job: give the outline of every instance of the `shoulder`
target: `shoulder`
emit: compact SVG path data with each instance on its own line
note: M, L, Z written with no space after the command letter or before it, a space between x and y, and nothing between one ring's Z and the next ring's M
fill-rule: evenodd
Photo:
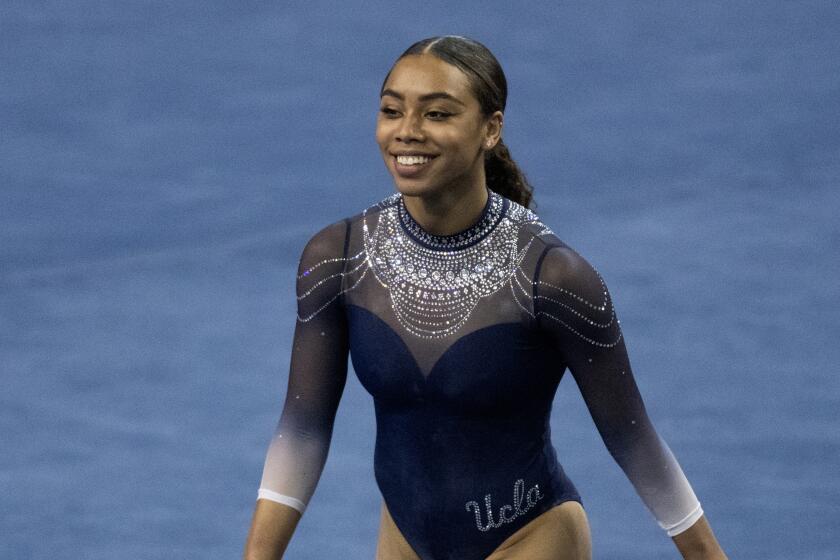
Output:
M533 250L540 254L540 268L545 268L547 273L558 279L557 276L565 277L570 280L574 277L578 276L590 277L597 274L594 269L585 258L558 237L556 233L534 211L508 199L509 207L506 217L519 228L521 237L533 246Z
M346 247L350 233L368 218L397 204L399 195L395 193L387 196L369 205L356 213L323 225L307 239L301 256L303 261L341 257L345 257Z
M296 281L298 320L302 322L308 322L326 309L336 307L329 305L338 299L343 289L343 281L346 259L347 234L349 225L348 219L344 218L323 226L309 237L301 253L299 260Z
M585 342L585 346L614 347L621 337L619 326L607 286L600 273L585 257L561 239L539 219L523 223L524 231L531 236L532 249L536 258L533 274L534 313L540 324L550 331L561 336L570 344L574 342Z
M588 299L598 299L602 301L606 288L600 275L587 259L558 237L548 224L534 211L507 198L508 209L505 217L519 233L520 247L526 248L533 256L533 271L534 293L546 293L557 290L571 292Z
M534 279L548 282L577 285L592 285L600 286L602 279L593 266L579 253L562 240L558 236L535 212L509 200L510 207L507 214L510 220L517 224L520 230L520 236L531 245L533 250L538 256Z
M602 294L606 289L603 279L594 266L583 256L574 249L554 236L554 239L547 239L542 251L537 267L537 278L542 285L560 285L572 289L576 289L583 293L593 296Z
M585 347L613 348L619 343L622 337L619 323L607 285L595 267L573 249L564 244L551 244L546 247L541 255L534 277L535 315L540 323L553 333L559 335L568 343L563 346L574 348L583 343Z
M517 249L524 261L533 263L535 257L527 258L526 255L538 255L555 237L551 228L543 221L539 215L532 210L508 198L504 198L505 210L503 216L503 224L505 229L513 234L517 241Z
M349 222L347 217L322 226L308 238L301 253L300 260L300 273L303 273L305 269L325 260L343 257Z
M534 277L535 292L543 297L541 302L559 299L591 314L612 313L608 288L602 276L589 260L553 234L542 236L542 249L536 265Z

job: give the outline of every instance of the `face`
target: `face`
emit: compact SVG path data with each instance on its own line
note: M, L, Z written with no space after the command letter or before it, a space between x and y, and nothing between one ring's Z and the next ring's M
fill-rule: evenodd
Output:
M465 74L459 69L431 55L408 55L398 61L392 70L383 89L376 129L376 139L387 168L393 177L398 191L410 196L433 195L447 189L467 189L484 185L484 153L499 141L502 125L502 114L499 110L489 117L483 115Z

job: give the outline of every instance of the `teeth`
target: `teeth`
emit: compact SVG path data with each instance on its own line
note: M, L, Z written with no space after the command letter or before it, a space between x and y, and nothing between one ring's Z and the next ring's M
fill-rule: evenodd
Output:
M427 162L432 158L425 156L397 156L396 158L398 163L402 165L419 165Z

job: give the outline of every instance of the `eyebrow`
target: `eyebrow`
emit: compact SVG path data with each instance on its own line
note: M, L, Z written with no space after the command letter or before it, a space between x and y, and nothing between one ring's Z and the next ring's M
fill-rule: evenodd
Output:
M455 97L448 93L440 91L442 92L433 92L419 96L419 101L426 101L434 99L443 99L453 101L463 106L467 106L464 103ZM394 97L400 100L404 100L404 96L401 94L391 89L384 89L379 97L383 97L387 95Z

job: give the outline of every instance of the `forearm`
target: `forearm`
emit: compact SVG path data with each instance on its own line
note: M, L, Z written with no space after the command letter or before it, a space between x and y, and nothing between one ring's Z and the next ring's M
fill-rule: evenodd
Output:
M243 560L281 560L302 514L292 507L269 500L259 499L256 504L243 556Z
M688 529L679 534L672 537L673 541L685 560L727 560L727 557L718 543L708 522L704 514Z

